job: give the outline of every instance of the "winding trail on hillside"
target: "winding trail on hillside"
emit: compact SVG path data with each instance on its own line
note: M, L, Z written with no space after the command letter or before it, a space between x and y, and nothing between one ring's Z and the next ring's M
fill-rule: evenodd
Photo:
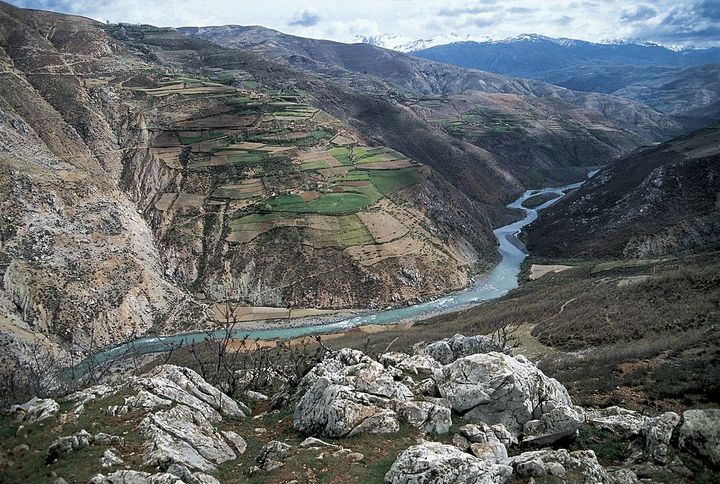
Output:
M528 256L517 237L522 228L537 219L539 210L546 208L560 200L567 191L580 187L587 180L563 186L527 191L507 207L524 211L525 215L522 219L494 230L502 260L490 273L478 278L473 286L468 289L446 295L437 299L410 306L360 315L324 324L279 328L250 330L242 329L235 330L233 336L238 339L281 340L316 334L338 332L369 324L379 325L403 323L410 320L421 319L469 307L488 300L499 298L518 286L518 276L522 262ZM95 364L119 357L126 353L139 354L159 353L195 342L202 342L210 337L220 339L224 337L224 331L220 330L213 332L194 332L162 337L140 338L94 356ZM530 197L547 193L555 193L561 195L534 208L523 207L522 203ZM598 172L595 170L588 173L588 179Z

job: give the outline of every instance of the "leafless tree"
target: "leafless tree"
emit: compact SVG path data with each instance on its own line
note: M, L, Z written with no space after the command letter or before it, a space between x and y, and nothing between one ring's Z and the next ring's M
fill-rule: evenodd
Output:
M516 348L520 345L518 335L516 334L522 324L516 323L503 322L498 324L492 334L492 339L503 346L512 349Z

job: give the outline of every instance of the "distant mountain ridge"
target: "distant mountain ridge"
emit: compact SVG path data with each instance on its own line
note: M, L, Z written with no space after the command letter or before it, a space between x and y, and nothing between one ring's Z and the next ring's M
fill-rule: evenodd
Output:
M682 116L688 119L688 124L696 128L720 118L720 48L675 50L657 44L626 41L595 43L572 39L558 39L536 35L524 35L512 39L485 42L463 41L415 51L411 55L443 63L517 77L540 80L577 91L605 93L640 101L663 113Z
M470 40L435 46L413 51L413 55L441 62L516 76L528 76L536 78L537 73L554 70L558 65L567 68L581 63L596 62L628 63L634 65L651 65L679 67L687 67L720 62L720 48L675 50L658 44L648 42L640 43L622 40L599 43L567 38L555 38L532 34L525 34L520 36L504 40L479 42Z
M474 41L487 40L487 37L473 37L469 35L460 35L453 33L449 34L425 39L418 39L407 36L394 34L364 35L358 35L353 38L351 43L363 43L396 51L406 53L425 49L436 46L466 41Z

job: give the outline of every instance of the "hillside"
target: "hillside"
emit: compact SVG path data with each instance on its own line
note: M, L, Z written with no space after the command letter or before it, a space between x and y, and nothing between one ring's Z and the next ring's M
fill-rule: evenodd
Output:
M718 204L720 189L720 129L715 125L659 145L641 150L611 164L594 177L585 185L541 214L537 221L525 228L527 247L533 255L560 259L646 258L659 257L684 251L704 250L717 244L720 225L720 208Z
M689 118L688 123L718 120L720 112L714 109L699 116L694 112L713 105L720 97L720 49L674 51L658 45L623 43L599 44L569 39L556 39L534 35L527 35L505 41L483 42L458 42L415 51L413 55L430 60L507 75L542 80L574 90L606 93L642 102L664 113L698 117L697 122Z
M238 302L239 320L321 316L332 310L394 306L467 286L476 272L487 270L497 259L490 215L507 217L503 202L522 189L490 154L433 131L415 117L383 134L398 147L416 146L404 153L378 142L374 122L388 124L393 111L368 96L345 92L341 88L255 56L187 38L171 30L142 26L109 26L81 18L0 5L3 75L0 79L1 134L7 148L0 156L0 202L2 206L0 325L4 353L27 355L69 350L64 355L71 359L148 332L167 333L216 325L215 302L231 299ZM459 184L464 194L425 162L434 155L448 172L465 167L478 178ZM381 108L364 116L355 128L320 108L337 102L337 113L362 112L374 104ZM314 97L309 87L327 97Z
M256 52L361 92L370 93L403 108L408 107L438 130L473 144L501 157L503 166L526 184L564 181L578 177L579 171L568 168L599 164L625 153L634 146L665 139L682 131L682 123L643 104L614 96L569 90L543 82L518 79L431 62L366 44L348 44L293 36L260 27L221 26L217 27L186 27L177 30L183 33L244 51Z

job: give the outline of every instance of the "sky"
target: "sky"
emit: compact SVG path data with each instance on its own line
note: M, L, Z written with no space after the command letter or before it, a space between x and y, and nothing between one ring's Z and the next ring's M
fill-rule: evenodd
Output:
M621 39L655 42L674 47L697 47L720 46L720 0L655 0L633 1L603 0L487 0L465 1L441 0L351 0L320 1L308 0L170 0L160 1L138 0L10 0L17 6L77 14L103 21L141 23L163 26L201 26L230 24L262 26L301 36L349 42L360 36L393 34L413 39L429 39L454 34L462 38L483 39L502 39L528 33L587 40L596 42Z

